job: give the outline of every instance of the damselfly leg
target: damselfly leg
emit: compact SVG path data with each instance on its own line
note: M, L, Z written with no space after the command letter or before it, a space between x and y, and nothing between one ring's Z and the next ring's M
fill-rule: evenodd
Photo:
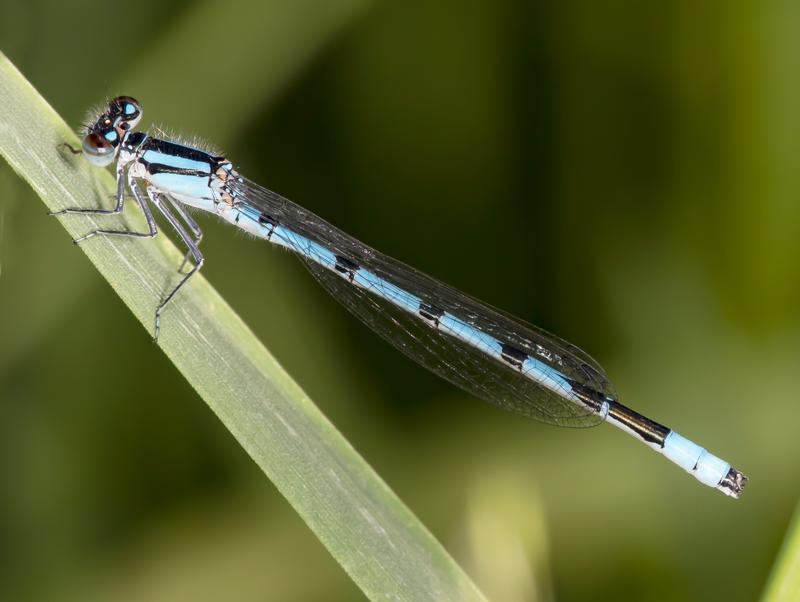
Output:
M147 191L150 200L173 227L184 243L188 248L188 253L181 267L185 264L190 255L194 260L194 266L185 274L179 282L157 307L155 314L154 341L157 341L160 333L160 316L164 309L177 293L201 268L204 262L204 258L197 245L196 240L170 211L164 199L164 195L160 194L155 188L148 186ZM196 223L192 222L196 228Z
M154 205L175 230L188 249L178 271L182 273L186 263L193 259L193 266L167 295L156 308L154 320L154 341L157 341L160 333L160 316L167 305L192 276L202 267L204 259L198 247L203 235L199 226L179 202L166 195L162 195L153 187L147 186L147 199L142 193L133 170L128 169L126 178L126 165L118 161L116 171L116 203L114 209L92 208L68 208L49 214L54 215L76 214L89 215L113 215L120 214L124 208L125 180L137 204L143 212L148 228L147 232L117 229L96 229L73 241L76 245L98 235L109 236L119 236L143 238L154 238L159 232L150 204ZM187 227L172 213L171 208L178 214ZM75 155L82 152L66 145Z

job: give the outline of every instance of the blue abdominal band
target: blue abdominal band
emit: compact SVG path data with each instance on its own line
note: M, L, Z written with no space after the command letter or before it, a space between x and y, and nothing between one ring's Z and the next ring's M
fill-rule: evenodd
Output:
M730 470L730 465L693 442L683 437L674 431L670 431L665 440L661 453L705 484L714 487L723 480Z
M367 270L359 267L353 273L353 284L388 301L412 315L417 315L423 302L420 298ZM505 361L502 356L503 344L494 337L446 312L438 318L438 328L501 362ZM301 254L328 269L334 270L337 264L336 255L327 248L296 233L276 225L273 231L271 226L260 226L263 239L272 230L271 241ZM527 355L521 367L521 372L534 381L560 395L570 394L572 390L567 380L551 367ZM340 274L346 278L347 274Z

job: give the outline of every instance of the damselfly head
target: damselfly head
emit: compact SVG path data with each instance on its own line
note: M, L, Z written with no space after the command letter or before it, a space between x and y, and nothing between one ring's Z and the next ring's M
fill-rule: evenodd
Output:
M111 100L103 111L87 129L82 145L83 150L88 160L92 163L99 166L107 166L114 161L120 143L125 134L139 123L141 116L141 108L139 102L128 96L120 96Z

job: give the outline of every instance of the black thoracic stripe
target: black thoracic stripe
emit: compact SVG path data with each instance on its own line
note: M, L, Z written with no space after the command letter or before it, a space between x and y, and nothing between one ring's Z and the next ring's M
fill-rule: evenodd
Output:
M521 370L524 362L529 357L526 353L508 344L503 344L501 351L502 359L516 368Z
M173 156L177 156L195 161L208 163L210 164L221 158L205 152L201 150L189 147L179 144L155 138L151 138L148 142L147 147L154 150Z
M421 317L435 326L438 327L440 318L444 315L444 310L433 305L421 303L418 312Z
M135 149L139 147L143 142L149 138L148 135L142 132L129 132L125 138L124 147L127 149Z
M262 213L258 218L258 222L260 225L269 227L270 229L267 235L267 240L271 240L270 239L278 223L273 217L267 215Z
M208 171L183 168L157 163L146 163L149 174L163 174L161 173L205 177L211 176L209 171Z
M359 266L352 261L340 255L335 255L336 261L335 269L339 272L348 276L351 282L355 276L355 272L359 270Z

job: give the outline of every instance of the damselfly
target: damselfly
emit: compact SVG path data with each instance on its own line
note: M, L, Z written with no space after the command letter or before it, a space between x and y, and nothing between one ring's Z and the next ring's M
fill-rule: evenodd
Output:
M204 261L199 245L203 234L186 207L210 212L251 234L294 252L324 288L371 328L412 359L465 390L503 409L558 426L585 427L608 421L667 457L705 484L737 499L748 478L698 445L621 404L603 369L583 351L551 334L498 311L363 244L307 210L241 176L227 158L196 148L133 131L142 116L137 100L126 96L114 98L87 127L81 148L85 157L98 167L116 163L116 206L112 209L78 208L63 209L55 214L117 214L122 212L127 188L145 216L148 232L97 229L74 242L81 242L97 235L153 238L158 232L153 207L168 221L188 249L184 262L192 265L155 309L154 339L158 340L162 313L179 290L198 272Z

